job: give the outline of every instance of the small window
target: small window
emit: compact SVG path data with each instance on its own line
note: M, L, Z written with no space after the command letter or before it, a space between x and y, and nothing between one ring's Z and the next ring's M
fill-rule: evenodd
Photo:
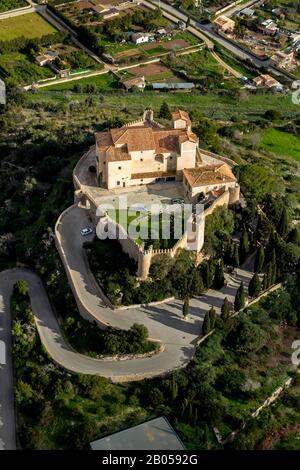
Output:
M106 163L104 160L103 164L105 165Z
M117 185L120 185L120 181L117 181Z
M123 168L120 166L117 168L120 170Z
M143 161L143 158L141 158L140 161Z
M143 179L139 180L142 182L143 182Z
M170 160L174 159L173 158L173 156L170 156Z

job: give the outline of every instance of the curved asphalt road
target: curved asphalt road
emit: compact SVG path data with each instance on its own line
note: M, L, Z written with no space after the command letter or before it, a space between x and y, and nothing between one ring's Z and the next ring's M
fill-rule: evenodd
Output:
M191 300L190 312L188 320L182 319L182 303L176 300L159 305L121 310L112 310L104 305L99 296L99 291L93 280L83 253L82 240L79 234L80 230L87 222L85 210L74 206L59 222L58 229L69 266L68 271L71 287L75 288L84 301L92 317L103 323L122 328L128 328L135 322L145 324L149 331L149 336L163 342L165 347L162 352L151 357L131 359L120 361L94 359L75 352L68 344L63 337L40 278L32 271L17 268L0 273L0 342L5 343L6 358L0 358L4 363L0 365L0 449L14 449L16 445L13 394L13 377L11 351L11 324L10 297L14 283L20 279L25 279L29 284L31 303L39 335L44 346L54 361L71 372L100 375L116 382L138 380L145 377L155 376L170 372L173 369L185 366L193 356L196 344L196 340L200 333L203 316L210 306L215 305L218 312L226 295L232 301L241 279L247 284L252 273L239 269L236 278L230 278L227 286L219 291L210 290L200 298Z

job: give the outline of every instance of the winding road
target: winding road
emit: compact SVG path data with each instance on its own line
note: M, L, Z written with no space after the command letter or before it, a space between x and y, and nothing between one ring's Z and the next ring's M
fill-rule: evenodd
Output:
M100 322L127 329L135 322L142 323L147 326L151 338L162 341L164 345L163 351L151 357L138 358L119 361L95 359L75 352L66 341L63 336L50 304L46 291L39 277L32 271L17 268L0 273L0 340L6 344L6 362L0 366L0 449L14 449L16 445L15 436L13 389L13 375L11 351L11 324L10 297L14 283L21 278L28 281L31 303L39 335L44 346L54 361L63 367L75 373L95 374L103 376L114 382L130 381L165 374L177 368L185 366L193 356L199 335L204 314L212 304L219 310L226 295L232 301L241 279L247 283L251 275L249 271L239 270L236 278L230 278L227 287L219 291L209 290L202 298L192 299L188 321L182 318L182 303L177 300L156 305L118 310L112 310L104 305L93 281L83 253L82 241L77 233L86 222L84 210L76 207L70 209L60 222L60 231L70 265L71 286L76 289L92 316ZM73 237L67 238L72 230Z

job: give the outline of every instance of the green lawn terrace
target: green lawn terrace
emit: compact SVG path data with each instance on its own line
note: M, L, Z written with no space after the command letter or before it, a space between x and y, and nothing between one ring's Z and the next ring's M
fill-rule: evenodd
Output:
M136 203L136 207L133 206L129 209L108 209L106 213L108 217L119 224L127 233L130 238L134 240L137 245L142 246L146 249L149 249L151 245L153 249L171 249L182 236L185 230L188 218L183 212L181 206L173 206L172 212L165 207L161 207L161 211L153 212L148 211L144 205Z
M0 13L2 13L13 10L21 8L29 7L29 5L26 0L1 0L0 3Z
M37 13L29 13L29 14L12 17L4 19L0 19L0 41L6 41L14 39L20 37L24 37L29 39L40 38L43 36L49 35L57 32L57 30L45 20Z

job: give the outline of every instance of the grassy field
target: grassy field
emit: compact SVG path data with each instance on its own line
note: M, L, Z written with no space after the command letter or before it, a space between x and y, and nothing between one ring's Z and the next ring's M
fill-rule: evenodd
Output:
M87 85L96 85L97 89L101 91L109 90L117 87L118 83L116 79L113 75L107 73L107 74L98 75L71 81L70 82L53 84L43 88L43 90L59 91L68 90L73 90L75 85L79 85L83 87Z
M8 85L20 85L29 84L36 81L48 78L54 77L54 73L47 67L41 67L31 62L27 56L28 55L16 52L9 53L0 55L0 76L1 74L1 68L4 73L4 78Z
M6 19L0 20L0 40L11 40L18 37L23 36L27 38L34 38L41 37L45 35L51 34L57 31L55 28L42 18L39 14L35 13L28 14Z
M270 94L261 95L245 94L241 100L233 96L221 96L212 93L208 94L194 92L189 94L183 93L168 93L168 103L171 108L183 107L184 110L190 111L198 106L202 114L213 119L228 119L235 115L241 118L246 117L251 120L262 116L267 109L277 109L286 117L293 117L300 116L300 109L298 105L293 104L290 96L280 94L276 95L272 95L272 101L270 106ZM145 108L150 107L157 113L161 105L166 99L166 95L162 93L149 92L139 93L109 94L105 96L104 102L101 102L101 109L108 112L113 111L118 111L124 108L128 109L134 116L142 114ZM26 95L27 99L32 103L40 102L55 103L66 103L66 96L62 93L53 93L42 88L39 93ZM80 101L84 101L87 96L86 92L81 94L77 93L76 100ZM70 97L71 101L75 97Z
M260 143L263 148L281 156L285 156L290 157L296 160L300 161L300 139L290 134L276 129L270 128L271 129L266 129L263 133L261 142Z
M0 3L0 12L4 12L20 8L24 7L29 6L27 2L24 0L1 0Z

